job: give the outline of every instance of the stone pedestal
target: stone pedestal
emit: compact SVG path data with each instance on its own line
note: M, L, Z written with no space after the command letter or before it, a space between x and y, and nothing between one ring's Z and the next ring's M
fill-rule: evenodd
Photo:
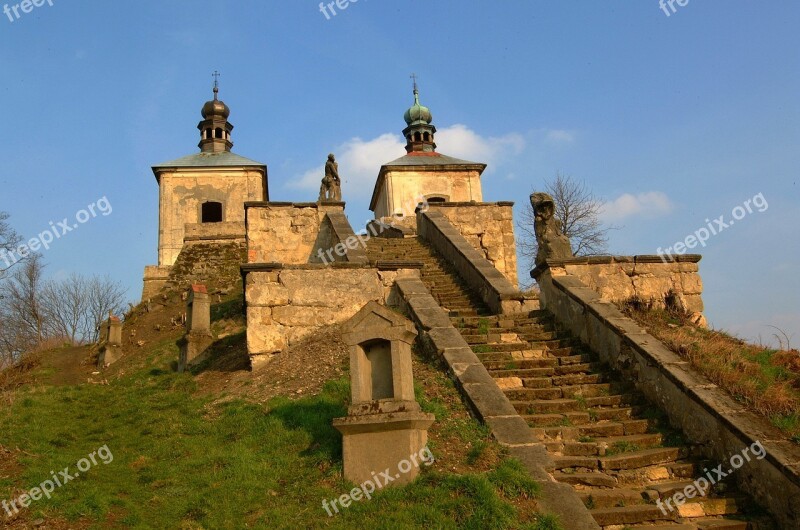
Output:
M434 421L434 415L421 412L414 396L411 356L411 345L416 336L413 324L402 316L375 302L368 302L345 326L344 339L350 349L352 405L348 408L348 417L333 420L333 426L343 434L344 477L360 484L387 470L395 480L390 484L403 484L411 481L418 475L421 455L427 444L427 430Z
M179 342L180 350L178 364L178 372L184 372L187 367L201 362L206 359L209 347L213 342L210 323L210 301L205 285L192 285L189 290L187 301L187 317L186 321L187 333Z
M401 485L412 481L418 474L421 461L418 455L427 446L427 430L434 421L433 415L419 412L378 413L361 416L350 416L334 420L334 427L343 434L344 477L359 485L389 468L389 475L395 479L391 484ZM416 458L416 462L412 462L412 454ZM401 461L406 463L401 468Z
M189 333L179 340L180 354L179 352L178 372L183 373L187 367L200 363L207 358L208 350L213 341L211 334L197 333Z
M122 356L122 323L118 317L109 314L108 320L102 324L101 331L101 346L98 358L98 368L104 368L116 362Z

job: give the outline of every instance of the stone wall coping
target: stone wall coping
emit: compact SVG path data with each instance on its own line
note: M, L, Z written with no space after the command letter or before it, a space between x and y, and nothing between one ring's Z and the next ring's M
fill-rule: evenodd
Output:
M534 479L542 483L542 495L539 501L540 507L559 516L561 521L570 521L570 530L599 530L599 526L571 486L556 482L551 474L556 466L542 443L538 441L527 423L517 412L505 394L498 386L483 364L419 278L402 278L395 281L395 286L398 291L406 312L419 329L419 336L425 346L445 361L450 375L466 399L474 414L486 424L499 444L509 448L511 455L520 460Z
M278 270L315 270L338 269L376 269L366 264L345 262L331 262L327 264L319 263L293 264L287 264L274 262L272 263L255 263L241 264L240 271L244 274L251 272L270 272ZM394 270L408 268L399 266L394 269L388 268L383 270Z
M578 278L571 276L553 276L552 281L553 285L609 326L633 349L649 362L656 366L682 391L739 438L750 444L760 440L767 451L767 459L789 479L800 487L800 474L797 469L800 464L800 447L792 444L779 450L770 448L784 445L785 437L766 420L748 411L736 402L724 391L701 374L694 371L686 361L627 317L612 303L601 301L598 294L584 285ZM719 403L729 404L725 409L734 413L719 412Z
M206 242L235 240L246 241L246 233L241 233L242 234L222 235L194 236L188 236L184 237L184 242L204 241Z
M244 203L245 209L252 208L283 207L304 208L335 207L340 207L344 209L346 203L342 201L328 201L320 203L318 202L291 202L269 201L248 201Z
M380 260L375 262L375 267L379 270L384 271L404 269L421 269L425 266L423 262L396 260L388 260L380 261Z
M347 218L343 211L331 211L327 212L326 217L330 223L334 234L339 244L345 245L345 256L348 262L355 263L366 264L369 262L366 252L361 244L357 245L354 249L344 244L348 240L352 241L357 237L354 232Z
M536 279L545 271L551 268L562 268L569 265L589 265L623 263L662 264L681 263L697 263L701 261L702 255L697 254L671 255L644 255L622 256L584 256L561 260L549 259L543 263L536 266L530 273L531 277Z
M491 206L512 207L515 203L512 201L485 202L469 201L463 202L446 202L428 203L429 208L441 208L454 207Z

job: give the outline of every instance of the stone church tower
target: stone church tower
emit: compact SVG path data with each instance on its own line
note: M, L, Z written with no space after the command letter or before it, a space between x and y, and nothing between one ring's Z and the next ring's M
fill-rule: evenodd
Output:
M435 134L436 130L432 123L432 114L428 108L420 104L418 87L414 84L414 103L405 113L404 117L407 127L402 131L407 143L405 156L384 165L380 168L370 203L370 210L374 212L375 218L385 220L403 214L407 221L399 223L413 230L416 226L414 207L425 198L429 203L446 202L482 202L481 176L487 165L457 159L436 152Z
M186 241L245 240L245 201L268 201L267 165L232 153L231 136L233 125L228 121L230 108L218 98L219 89L215 82L213 99L202 106L202 118L197 127L200 132L200 152L153 166L152 169L159 187L159 218L158 265L145 267L144 298L148 297L164 284Z

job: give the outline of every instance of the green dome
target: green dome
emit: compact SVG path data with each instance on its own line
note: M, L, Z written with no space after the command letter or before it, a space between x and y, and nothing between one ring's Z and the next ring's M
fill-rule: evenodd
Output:
M418 91L414 91L415 100L414 104L406 111L404 116L405 122L409 125L420 123L430 124L432 121L432 114L428 108L420 104Z

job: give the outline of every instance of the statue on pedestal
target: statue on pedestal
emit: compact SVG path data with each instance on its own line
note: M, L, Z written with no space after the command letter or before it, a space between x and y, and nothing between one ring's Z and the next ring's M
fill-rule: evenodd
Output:
M538 192L530 195L530 200L535 216L534 227L538 248L535 260L536 265L542 264L548 259L567 259L573 257L570 240L562 231L561 221L555 218L555 206L553 198L548 193Z
M338 171L338 163L336 162L334 154L330 153L325 166L325 175L322 180L318 202L339 202L342 200L341 189L341 183Z

